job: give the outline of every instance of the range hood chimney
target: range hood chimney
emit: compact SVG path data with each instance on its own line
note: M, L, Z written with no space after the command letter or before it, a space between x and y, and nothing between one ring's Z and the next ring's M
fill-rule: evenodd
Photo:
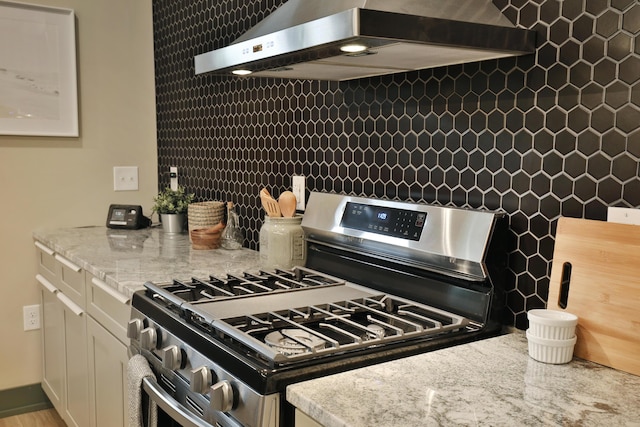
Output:
M195 57L195 73L231 74L264 77L342 81L361 78L532 53L535 49L535 32L517 28L488 0L289 0L227 47L200 54Z

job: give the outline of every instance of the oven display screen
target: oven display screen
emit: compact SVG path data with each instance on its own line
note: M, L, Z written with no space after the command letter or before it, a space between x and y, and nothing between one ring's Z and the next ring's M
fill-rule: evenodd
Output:
M348 202L340 224L343 227L406 239L418 241L420 238L426 220L427 213L371 205Z

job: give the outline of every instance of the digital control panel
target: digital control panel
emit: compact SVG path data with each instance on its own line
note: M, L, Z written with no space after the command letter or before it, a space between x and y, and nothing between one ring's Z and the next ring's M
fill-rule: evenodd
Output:
M426 212L420 212L372 205L347 202L340 225L343 227L406 239L419 241L427 216Z

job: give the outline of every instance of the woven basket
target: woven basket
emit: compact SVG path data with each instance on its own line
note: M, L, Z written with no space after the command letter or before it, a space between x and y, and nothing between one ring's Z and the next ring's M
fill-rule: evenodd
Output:
M190 203L188 207L188 227L190 240L191 242L191 231L195 229L201 229L216 226L219 222L224 220L225 206L225 202L215 201L207 201L205 202Z

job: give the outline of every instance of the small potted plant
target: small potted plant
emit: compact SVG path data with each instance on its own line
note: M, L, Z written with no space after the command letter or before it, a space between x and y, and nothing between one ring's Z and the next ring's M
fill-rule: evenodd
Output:
M188 205L194 200L195 194L186 192L183 186L178 186L177 190L173 190L168 186L154 198L153 212L158 212L164 231L170 233L180 233L184 231L187 217Z

